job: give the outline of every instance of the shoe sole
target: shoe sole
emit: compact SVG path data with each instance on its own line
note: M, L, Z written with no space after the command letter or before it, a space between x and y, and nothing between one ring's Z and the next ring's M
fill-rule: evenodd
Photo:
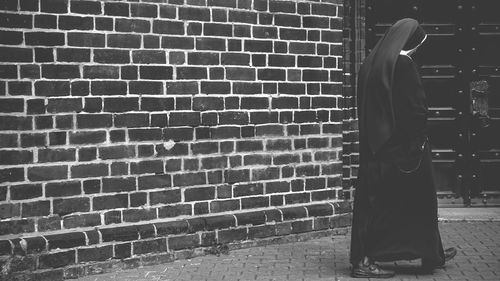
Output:
M384 275L384 274L377 275L369 274L358 272L353 272L351 275L352 277L357 278L391 278L395 276L395 273L387 274Z
M445 257L445 262L447 262L451 260L456 256L457 252L455 250L452 255L446 258Z

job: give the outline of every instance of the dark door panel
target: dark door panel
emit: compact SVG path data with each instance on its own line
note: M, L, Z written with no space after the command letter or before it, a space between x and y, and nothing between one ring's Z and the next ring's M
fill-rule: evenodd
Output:
M428 120L428 124L429 138L432 150L444 150L455 151L457 144L457 138L456 134L457 130L456 122L454 118L445 118L437 119L433 118ZM440 113L441 116L444 113ZM453 160L454 156L453 154L452 158Z
M451 106L454 108L456 108L455 100L457 99L457 89L455 83L455 79L451 77L432 77L434 78L424 79L423 82L425 91L426 91L428 103L434 106L439 107L447 107Z

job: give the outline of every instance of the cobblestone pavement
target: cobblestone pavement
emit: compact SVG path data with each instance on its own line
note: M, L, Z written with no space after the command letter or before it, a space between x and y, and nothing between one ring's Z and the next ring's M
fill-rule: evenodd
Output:
M170 263L99 275L88 276L77 280L82 281L109 281L113 280L128 281L155 280L173 281L210 280L228 280L232 281L241 280L332 280L339 281L360 279L351 278L348 259L350 234L337 236L321 238L308 241L235 250L231 251L228 255L199 257L188 260L180 260ZM442 269L436 269L433 274L426 274L419 272L420 260L392 263L382 263L383 267L395 269L398 275L390 280L450 280L457 281L500 280L500 222L496 221L456 222L440 222L440 229L445 247L454 246L459 250L456 257Z

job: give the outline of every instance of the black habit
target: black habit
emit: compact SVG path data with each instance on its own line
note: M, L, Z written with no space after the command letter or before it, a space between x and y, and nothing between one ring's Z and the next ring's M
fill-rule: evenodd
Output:
M358 83L358 100L360 147L360 164L357 185L355 189L350 262L356 265L366 256L376 261L388 261L423 258L431 264L440 265L444 264L444 253L438 227L437 212L437 202L430 150L427 140L427 108L425 95L417 67L410 57L400 54L400 50L407 50L417 47L425 38L425 33L415 20L403 19L394 24L377 44L365 61L361 68Z

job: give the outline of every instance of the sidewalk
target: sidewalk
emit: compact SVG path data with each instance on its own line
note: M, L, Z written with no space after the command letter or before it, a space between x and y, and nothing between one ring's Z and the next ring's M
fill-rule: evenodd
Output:
M361 280L350 277L348 258L350 238L349 234L286 244L250 248L231 251L228 255L199 257L188 260L179 260L171 263L106 274L89 276L76 280L81 281L106 281L110 280L123 281L162 280L166 281L197 280L304 280L308 281L319 280ZM486 208L480 209L471 208L467 209L440 209L440 230L445 247L454 246L458 248L458 255L443 269L436 269L433 274L419 274L419 260L415 261L392 263L383 263L384 266L395 269L398 274L392 280L451 280L455 281L468 280L472 281L483 280L500 280L500 208Z

